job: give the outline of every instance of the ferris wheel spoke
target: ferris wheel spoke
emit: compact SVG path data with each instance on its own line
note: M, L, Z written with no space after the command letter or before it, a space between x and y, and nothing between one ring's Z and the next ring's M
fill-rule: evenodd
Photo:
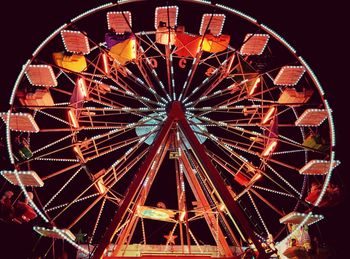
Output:
M93 242L95 237L95 234L100 222L101 216L104 210L105 206L106 199L104 196L103 202L102 200L101 206L98 213L94 226L91 236L91 242Z
M67 125L69 126L71 124L65 120L51 114L41 110L37 110L37 112L42 114L57 121Z
M289 187L289 189L293 190L294 193L298 194L298 197L302 196L301 195L301 193L288 181L283 177L269 164L266 161L262 160L261 160L263 164L269 168L282 182L283 183Z
M203 53L203 46L205 39L206 34L207 36L207 31L211 24L213 16L213 14L212 14L204 31L203 35L202 35L197 49L196 54L193 60L191 68L188 73L187 78L184 83L179 99L180 101L184 99L181 98L186 98L183 100L187 100L187 93L192 83L193 78L196 73L196 71L201 62L201 58ZM192 91L196 91L197 87Z
M62 208L68 205L68 203L63 203L52 207L46 208L44 206L44 211L47 213L51 213L49 212L54 211ZM77 200L76 201L75 203L83 202L84 201L90 199L99 195L101 194L98 193L93 193L95 194L88 195L81 198Z
M250 200L260 220L265 230L265 231L267 234L270 233L270 232L267 227L265 221L264 221L258 208L256 205L256 204L252 196L251 195L249 190L248 189L247 193Z
M207 61L213 60L213 59L217 61L217 66L221 68L220 69L224 68L223 64L226 67L229 63L227 65L224 63L228 63L226 62L231 61L232 57L237 51L230 47L226 50L218 53L211 53L208 57L201 59L201 60L200 64L210 66L209 62ZM232 71L232 67L228 66L227 68L229 68L226 72L227 75L231 69ZM231 53L232 55L230 55ZM228 57L229 56L231 57ZM224 58L221 58L222 57Z
M91 188L92 187L97 183L97 180L94 180L92 183L87 186L86 187L86 188L77 195L73 196L75 197L71 199L72 200L67 203L61 211L52 217L53 222L54 221L58 219L57 218L62 216L68 209L80 199L84 196L83 195L87 193ZM102 197L103 195L99 194L98 198L99 197ZM82 167L81 168L82 170Z
M18 165L19 165L34 161L34 160L38 160L42 158L48 158L48 156L50 156L54 154L61 154L66 150L73 147L72 143L71 145L70 143L69 145L59 148L53 151L47 152L43 154L39 155L33 156L30 158L22 162L19 162ZM53 157L52 158L56 159L60 159L59 155L57 158ZM69 159L68 157L67 159Z
M234 176L242 171L245 173L245 177L247 180L247 187L240 193L234 199L238 199L249 189L255 186L256 181L263 175L263 176L281 189L286 191L285 195L299 199L297 196L293 195L288 191L279 183L265 172L256 167L252 163L247 160L234 160L238 165L238 167L234 167L232 162L223 159L211 151L207 151L211 158L226 171L230 174ZM231 158L236 157L242 158L239 154L233 155L230 148L226 148L221 146L220 149L222 149L226 155ZM281 180L299 194L293 186L286 180L276 172L275 172L280 180ZM275 192L281 194L285 194L275 190L271 190L271 192Z
M141 57L137 59L135 63L136 63L138 68L147 84L151 89L148 90L151 92L152 92L158 102L161 100L165 100L165 99L157 94L155 90L155 87L148 74L147 73L147 72L143 65L143 58L141 55ZM142 50L141 46L140 48L140 52Z
M109 186L109 188L113 187L127 172L135 166L146 153L148 149L149 148L146 148L142 150L141 149L142 146L147 138L154 134L157 127L153 127L155 128L148 133L140 137L139 141L133 146L128 149L123 156L119 157L106 171L105 175L106 175L110 176L106 179L106 186ZM125 162L126 164L129 159L131 157L139 150L141 150L139 154L125 166Z
M273 210L280 216L283 217L285 214L274 205L273 206L272 202L268 201L269 200L265 198L256 190L255 189L256 186L254 185L249 191L249 193L252 193L262 201Z
M121 88L118 88L114 86L107 86L107 90L105 89L106 87L98 81L96 83L94 80L90 80L91 83L95 83L97 87L94 88L95 92L95 96L96 95L100 98L108 99L108 98L104 96L104 92L108 91L111 92L112 90L120 93L134 99L139 101L146 106L148 106L146 103L150 102L157 105L157 102L152 101L148 98L141 96L137 94L136 87L134 87L129 84L120 77L116 78L118 79L112 79L112 80L116 85L120 87ZM136 85L138 85L150 92L157 99L159 98L155 92L156 91L149 90L149 89L142 80L134 75L133 74L129 69L125 68L127 72L127 76L129 76L130 77L132 82ZM111 102L115 102L115 100L111 100ZM110 79L111 79L109 75L108 77Z
M95 207L98 202L104 197L103 195L99 195L96 199L89 204L89 206L76 217L73 222L70 223L67 227L67 229L70 229L76 225L93 207Z
M163 98L153 89L153 85L150 80L147 74L143 74L144 79L146 80L147 84L142 80L131 72L128 68L125 68L128 75L131 77L134 82L135 83L140 86L145 90L150 93L154 96L156 100L161 100L165 99ZM140 67L139 67L139 68L143 69ZM152 85L149 85L150 84Z
M40 152L57 144L72 137L77 133L74 132L57 140L53 141L46 145L37 149L32 151L32 154L35 155L35 154Z
M119 164L121 165L117 169L113 165L109 167L106 171L106 177L107 175L105 182L106 187L111 191L114 189L110 189L121 180L133 167L137 165L142 158L147 154L148 150L149 149L145 149L142 151L133 159L126 164L127 159L124 159L124 162ZM123 164L122 168L120 168L121 166Z
M157 97L155 92L154 91L150 91L149 89L142 80L134 75L129 69L125 68L124 68L126 72L126 78L130 77L130 79L135 85L134 87L133 87L124 81L120 76L116 76L116 78L112 77L110 74L106 74L104 71L97 66L94 65L96 64L91 63L92 65L96 67L96 69L103 73L103 76L109 79L118 86L122 89L124 90L124 94L129 94L127 95L132 96L147 106L144 102L146 100L141 100L142 98L146 99L146 97L141 97L137 94L135 86L137 85L142 88L145 89L151 93L156 97ZM92 76L92 80L95 75L93 73Z
M81 163L79 162L59 170L48 174L49 175L43 176L40 178L44 181L45 181L51 178L55 177L64 173L79 166L81 166Z
M164 54L158 47L155 43L156 42L149 37L150 34L154 34L154 32L147 32L143 31L138 34L135 35L140 35L139 39L141 40L139 41L143 43L148 47L142 52L147 53L151 50L153 50L157 52L159 57L164 57ZM148 39L147 40L142 37L143 36L144 36ZM140 45L141 47L141 44Z
M281 184L279 184L268 175L264 172L249 162L246 158L242 157L239 153L234 152L232 148L227 144L218 141L218 139L208 134L205 135L212 140L227 156L231 158L234 157L239 160L235 160L240 166L241 170L245 164L248 171L252 171L250 170L254 168L253 172L258 172L250 176L253 184L255 180L259 179L258 175L259 173L264 175L265 177L284 189ZM260 161L261 161L271 169L274 173L274 174L278 176L279 180L283 180L281 181L288 186L295 192L299 195L301 194L285 179L276 171L263 159L261 159L260 154L253 152L247 150L248 153L260 157ZM225 169L231 174L236 173L227 167L227 162L222 163L215 154L211 152L210 155L212 157ZM278 163L286 167L291 168L292 166L286 164L270 158L269 161ZM238 151L244 150L243 148L239 148ZM297 170L294 166L292 169ZM234 148L236 146L231 146ZM232 161L231 164L232 166Z
M250 126L254 127L260 124L233 124L225 122L220 121L216 121L206 118L194 116L200 120L209 122L208 126L209 125L218 127L227 132L231 134L235 134L237 137L245 139L248 143L241 142L241 143L236 140L233 142L229 139L219 138L227 144L234 148L237 148L254 155L261 157L261 154L265 147L264 145L254 146L254 144L259 144L258 140L259 141L268 141L269 137L265 134L259 133L253 130L250 130L246 127ZM307 150L322 154L322 152L320 151L308 148L299 143L288 138L279 133L278 141L286 145L285 150L280 152L280 154L286 154L290 152L296 152L295 148L298 148L300 152ZM281 162L277 160L270 158L270 161L277 163L286 167L294 170L298 170L297 168ZM250 147L255 147L259 150L252 151ZM290 126L295 127L295 125L282 125L280 126ZM205 132L201 133L205 135L209 134ZM267 130L269 133L269 129L264 129ZM291 151L290 148L294 148ZM246 134L247 136L241 135ZM287 148L289 145L289 149ZM244 128L241 127L244 126ZM246 147L249 146L249 148Z
M171 97L171 94L174 101L175 99L176 101L175 83L173 65L173 56L170 50L170 46L169 45L165 45L166 55L165 53L166 63L167 73L168 91Z
M189 95L184 99L184 103L185 102L189 99L198 91L199 91L203 88L210 83L210 87L209 85L196 99L198 100L192 105L194 106L200 102L201 101L205 100L209 100L213 97L222 92L228 91L232 88L227 88L222 90L218 90L213 94L210 97L207 95L220 85L223 80L227 79L229 66L231 57L229 57L222 62L222 64L213 70L211 75L202 81L202 83ZM241 83L238 84L234 87L238 87ZM215 57L217 57L216 54Z
M85 161L90 161L101 157L105 155L125 147L134 143L138 141L138 137L134 137L136 138L132 138L121 141L113 144L107 145L103 147L100 147L96 145L93 146L92 150L88 151L84 150L83 154L82 155Z
M270 193L277 195L279 195L285 197L291 198L295 198L296 197L291 194L286 192L283 192L279 191L269 188L263 187L259 185L254 185L253 188L256 189L264 191Z
M234 107L236 106L232 106L236 104L238 107L245 108L253 107L253 108L257 105L253 103L250 105L245 104L241 106L237 105L239 103L248 100L250 100L250 97L244 94L244 87L239 90L234 92L231 97L222 101L211 106L211 109L207 109L198 115L204 115L216 110L217 109L230 108ZM193 108L194 109L199 109L201 108L197 106L199 102L206 101L206 98L201 98L203 99L200 99L195 102L189 102L184 106L188 106L196 104ZM238 84L240 85L232 85L226 89L232 89L237 86L238 88L240 87L242 83ZM254 94L262 94L267 91L265 90ZM214 93L212 97L213 97L217 96L215 95L223 92L216 92L218 93ZM275 104L275 101L273 101L273 104ZM227 90L222 90L225 91Z
M189 71L181 92L179 98L180 102L182 99L182 98L186 98L186 95L189 89L191 84L197 68L200 62L201 54L202 56L202 51L198 51L192 62L191 68ZM196 88L193 90L196 91ZM203 42L203 37L202 40Z
M73 175L66 181L58 191L54 193L54 194L43 207L44 210L50 205L65 188L69 185L76 176L80 173L83 168L81 166L79 169L75 171ZM74 168L70 168L69 170L73 169ZM46 180L45 178L44 180Z
M86 149L90 144L95 143L99 140L100 141L104 142L110 140L110 139L125 133L132 130L136 129L137 127L141 127L146 124L147 124L147 126L149 121L154 120L154 117L150 117L142 120L136 123L119 124L123 126L110 130L107 132L101 134L95 135L88 139L86 139L80 142L80 144L81 148ZM96 127L96 129L101 129L98 127Z
M166 90L164 85L162 81L159 77L158 74L155 69L158 65L155 67L154 68L150 60L153 59L155 60L156 57L154 56L147 56L146 52L140 44L140 53L141 53L140 65L139 69L145 72L142 73L147 73L144 68L142 64L142 61L145 61L145 65L147 69L148 70L149 70L151 74L153 79L157 82L161 89L163 94L164 94L164 97L160 95L159 98L164 102L162 103L166 103L171 100L169 93ZM164 54L163 54L159 57L163 57ZM166 99L164 98L165 96L166 98Z
M164 58L165 54L158 48L153 40L149 37L148 33L144 32L143 32L139 35L144 36L146 36L147 40L140 37L140 42L139 46L140 56L139 62L137 62L138 67L141 73L143 73L147 75L147 79L150 81L147 73L143 66L143 61L145 61L145 65L148 70L150 71L153 78L158 84L161 88L162 92L164 95L164 97L160 95L156 95L164 102L162 103L168 103L166 102L171 101L171 96L170 98L169 92L167 92L163 83L155 69L157 67L157 63L155 67L155 65L151 63L150 59L156 60L156 58ZM152 50L156 51L159 55L153 55L155 54L146 55ZM146 45L146 49L140 44L143 43ZM153 87L148 90L153 91L154 91L154 87Z
M96 97L94 98L89 99L93 102L99 103L107 106L113 108L121 108L126 106L126 105L115 101L115 97L122 97L122 98L126 99L128 99L123 102L128 103L128 100L136 100L140 102L142 104L147 108L151 109L151 105L159 106L159 103L153 101L145 97L138 96L133 94L130 92L124 92L125 96L113 93L110 93L111 97L114 97L113 99L104 96L99 94L100 93L92 93L92 96Z

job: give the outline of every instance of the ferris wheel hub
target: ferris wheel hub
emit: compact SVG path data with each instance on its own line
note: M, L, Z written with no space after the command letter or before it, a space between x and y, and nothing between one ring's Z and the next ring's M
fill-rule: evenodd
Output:
M168 115L170 114L172 110L173 110L177 111L174 113L178 116L186 114L185 113L186 108L185 107L181 101L175 101L177 100L170 102L169 102L166 108L166 111Z

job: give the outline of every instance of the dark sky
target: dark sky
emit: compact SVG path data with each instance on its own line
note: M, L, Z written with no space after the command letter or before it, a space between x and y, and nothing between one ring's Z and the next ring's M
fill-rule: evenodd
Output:
M342 163L335 171L334 179L342 186L344 193L343 203L331 211L325 211L329 216L321 226L325 235L334 235L336 240L344 243L350 239L346 234L348 229L346 219L350 216L346 209L350 197L349 192L350 184L348 150L349 142L348 132L350 105L348 95L350 95L349 84L349 67L348 16L345 6L341 6L339 1L314 1L297 0L291 1L233 0L229 1L215 1L224 3L240 10L254 17L259 21L269 26L286 39L306 60L313 69L325 90L327 98L334 112L337 142L336 149L336 156ZM12 87L22 66L31 55L34 49L56 28L88 7L93 7L108 1L102 1L64 0L60 1L8 1L0 8L1 48L0 99L0 111L8 110L8 101Z

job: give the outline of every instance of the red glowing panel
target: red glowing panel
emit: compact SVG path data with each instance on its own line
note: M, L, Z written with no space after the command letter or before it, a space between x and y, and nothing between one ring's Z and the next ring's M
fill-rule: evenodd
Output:
M29 186L42 187L44 184L40 177L38 176L36 172L32 171L19 171L15 172L11 171L1 171L0 174L8 181L12 184L15 185L20 185L20 181L24 186Z
M57 86L57 81L54 73L51 66L47 65L29 65L26 71L26 75L30 83L31 84L37 86Z
M63 30L61 33L62 38L65 48L68 52L78 53L87 54L91 51L89 46L88 39L83 33L79 31L75 31Z
M118 34L123 34L126 32L131 32L132 21L131 17L131 13L129 11L126 11L122 12L109 12L107 13L107 17L108 29L112 29Z
M240 53L243 55L258 55L262 54L267 44L269 39L269 35L265 34L247 34L245 37L244 42L240 50Z
M303 114L296 120L295 125L298 126L318 126L326 119L328 114L326 110L322 109L308 109L303 112Z
M305 68L301 66L285 66L283 67L282 67L274 80L274 84L277 85L293 86L297 84L303 75L305 71Z
M307 215L307 214L293 211L283 217L279 220L281 222L279 223L290 224L299 224L304 220ZM310 225L317 222L318 221L323 219L324 218L322 215L318 215L317 214L313 215L310 215L310 216L307 220L304 225Z
M159 29L157 28L161 26L160 25L167 27L169 26L174 28L177 24L178 8L177 6L170 6L166 7L157 7L155 11L155 29Z
M239 184L243 186L247 186L249 184L250 180L241 172L237 172L234 177L234 180L239 183Z
M201 24L199 33L202 35L208 30L212 35L217 36L221 34L225 19L225 15L223 14L203 14Z
M322 160L311 160L303 167L299 170L300 175L301 174L308 175L324 175L328 173L330 168L330 161ZM332 170L333 169L340 164L340 162L336 160L333 162Z
M31 114L25 113L12 113L10 116L10 130L26 132L35 132L35 133L39 131L39 128ZM4 120L5 124L7 121L7 113L0 113L0 117Z

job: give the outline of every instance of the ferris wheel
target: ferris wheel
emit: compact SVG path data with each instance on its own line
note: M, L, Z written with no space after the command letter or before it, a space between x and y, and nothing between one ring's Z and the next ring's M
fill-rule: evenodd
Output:
M60 27L38 46L19 74L10 99L11 110L0 114L7 127L7 141L9 158L14 168L0 172L6 180L21 187L40 221L33 229L43 236L64 239L88 257L144 255L204 255L220 257L234 257L244 253L244 247L252 245L261 258L268 258L273 252L270 246L263 246L268 241L284 245L295 232L322 219L323 215L313 214L313 208L321 205L334 168L339 164L334 155L335 138L332 113L320 84L309 65L283 38L267 26L239 11L218 3L212 4L206 1L176 1L177 5L162 5L156 2L126 0L103 5L83 13ZM89 246L78 241L75 234L81 231L87 233ZM311 186L318 186L318 192L308 193ZM287 225L293 225L292 231L287 232ZM29 190L35 194L33 200L28 194Z

